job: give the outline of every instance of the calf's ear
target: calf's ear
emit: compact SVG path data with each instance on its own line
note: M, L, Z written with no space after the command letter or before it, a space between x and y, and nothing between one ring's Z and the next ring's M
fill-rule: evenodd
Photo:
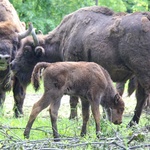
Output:
M117 93L114 97L114 103L117 104L118 104L118 103L120 99L120 95Z
M36 56L40 57L41 56L45 54L45 51L43 47L39 46L38 45L35 49L35 52Z

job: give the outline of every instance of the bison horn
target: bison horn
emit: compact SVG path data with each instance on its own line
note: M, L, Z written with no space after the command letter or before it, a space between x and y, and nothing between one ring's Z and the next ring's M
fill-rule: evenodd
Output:
M35 46L38 46L39 44L39 42L35 32L35 28L34 28L31 33L34 41Z
M28 30L24 31L25 32L18 33L18 37L20 40L24 38L30 34L33 29L33 27L32 23L29 23L29 27Z

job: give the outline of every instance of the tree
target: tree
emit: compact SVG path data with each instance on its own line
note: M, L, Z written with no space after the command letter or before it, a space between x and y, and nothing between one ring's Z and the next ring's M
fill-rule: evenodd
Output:
M44 32L42 33L47 33L56 27L60 23L64 16L83 7L97 5L102 6L106 6L117 12L129 12L129 13L137 11L145 11L149 10L150 6L150 2L147 0L99 0L72 0L33 0L35 1L27 0L10 0L10 1L14 6L19 14L20 20L24 21L27 25L28 22L32 22L33 24L37 29L37 30L41 30Z

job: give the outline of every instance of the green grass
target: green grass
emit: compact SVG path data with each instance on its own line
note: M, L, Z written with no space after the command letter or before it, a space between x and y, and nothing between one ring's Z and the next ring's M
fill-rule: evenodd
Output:
M67 149L73 149L77 150L84 149L88 150L95 149L105 150L106 149L121 149L121 147L113 143L119 143L126 148L138 145L144 145L150 143L150 130L147 129L148 126L150 129L150 116L144 113L141 117L139 124L127 129L127 126L133 115L133 111L135 106L135 100L134 96L127 99L125 95L126 109L124 114L123 123L118 126L113 124L109 122L103 118L101 118L101 138L97 139L95 132L95 124L92 115L90 117L87 128L87 135L84 137L80 137L80 133L82 124L81 109L79 106L78 110L79 114L78 115L78 120L68 120L70 109L68 104L62 104L59 111L58 124L58 131L61 137L61 145L59 142L54 143L53 138L50 119L47 109L41 112L36 119L33 125L32 129L30 133L30 140L24 139L23 133L27 122L29 117L30 111L25 111L32 108L24 107L25 112L23 117L18 119L14 118L12 114L12 109L10 115L8 112L8 108L4 107L4 114L0 118L0 149L8 147L11 149L20 149L18 150L24 149L25 146L34 146L35 149L39 149L39 146L43 147L45 141L48 147L54 148ZM36 93L34 91L31 84L27 90L27 94L30 95L34 94L41 95L43 92L42 85L40 90ZM8 93L8 96L12 97L12 93ZM147 149L143 147L139 149L141 150ZM133 138L133 139L128 145L127 143ZM21 144L17 144L20 142Z
M105 140L109 141L111 141L107 139L114 139L114 137L117 137L123 140L123 144L128 147L130 144L130 146L149 143L150 141L150 136L148 132L144 127L148 125L149 125L149 120L144 117L141 119L140 124L128 129L126 127L126 123L120 124L122 125L117 126L111 123L104 119L101 119L101 140L97 139L96 135L95 134L95 125L93 119L93 117L91 117L88 123L87 134L86 136L81 138L80 136L80 132L82 123L82 119L80 118L77 120L70 120L67 118L63 118L59 117L58 122L58 130L61 137L63 139L68 138L66 139L73 138L78 138L78 144L84 143L88 143L90 144L85 146L87 150L93 147L90 143L95 142L101 142ZM23 132L28 119L28 118L29 117L25 116L24 117L17 119L13 118L1 117L0 120L1 125L0 128L0 141L7 142L12 143L18 141L24 141ZM50 117L47 117L43 118L39 115L35 121L30 134L30 140L38 140L45 139L50 138L48 139L53 139L51 125L49 118ZM127 142L135 135L136 135L136 137L128 146ZM65 140L64 139L63 144L69 145L69 140ZM76 148L80 149L82 147L78 146ZM108 148L108 145L106 145L106 148ZM126 120L126 118L123 119Z

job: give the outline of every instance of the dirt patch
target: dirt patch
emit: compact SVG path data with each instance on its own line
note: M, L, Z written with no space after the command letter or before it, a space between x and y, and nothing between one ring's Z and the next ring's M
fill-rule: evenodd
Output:
M42 97L42 93L40 92L36 92L38 93L27 93L25 98L23 107L24 115L28 115L27 116L30 114L32 107L36 101L37 101ZM133 114L136 103L135 95L133 93L131 97L127 97L127 96L126 92L123 96L123 99L125 103L125 114L129 113L132 114ZM69 96L66 95L62 97L61 104L59 111L59 116L64 117L70 118L69 117L70 113ZM6 97L5 104L4 102L5 113L6 115L13 116L13 110L14 100L12 94L13 93L8 93ZM40 115L45 116L49 116L48 109L47 107L46 109L41 112ZM78 108L78 116L81 116L81 108ZM80 104L79 105L80 107Z

